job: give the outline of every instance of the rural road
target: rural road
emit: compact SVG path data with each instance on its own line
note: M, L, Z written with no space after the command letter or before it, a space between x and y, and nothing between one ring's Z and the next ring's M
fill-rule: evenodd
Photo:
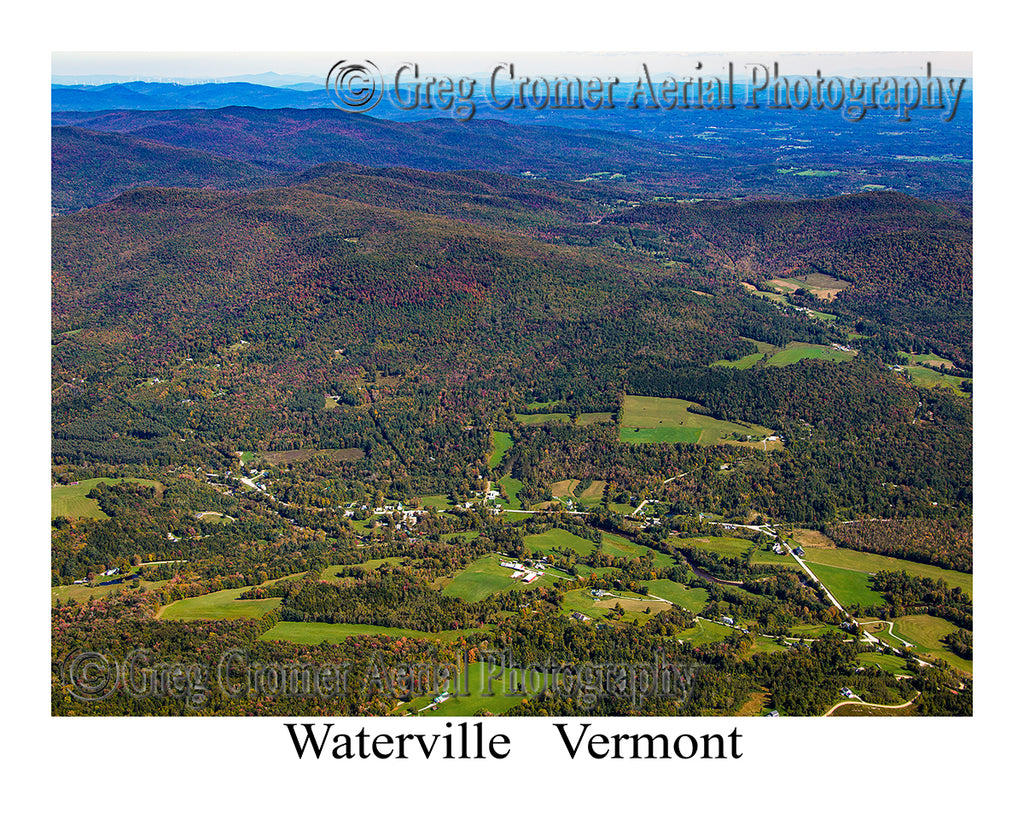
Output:
M790 554L796 561L810 578L821 586L825 594L835 607L845 615L853 619L845 609L828 589L809 568L800 557L791 551Z
M896 705L884 705L865 702L859 697L855 697L836 704L824 714L822 716L826 717L830 716L840 707L853 703L861 704L873 708L895 710L904 708L912 704L920 694L918 691L911 699L904 703Z

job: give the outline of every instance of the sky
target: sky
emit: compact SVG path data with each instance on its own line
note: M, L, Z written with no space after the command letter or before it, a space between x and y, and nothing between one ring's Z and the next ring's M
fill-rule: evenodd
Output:
M968 52L878 52L716 51L712 52L620 51L567 52L514 50L482 52L459 51L437 52L363 50L359 52L53 52L51 63L52 76L69 83L69 77L85 77L87 81L152 80L196 82L272 72L292 81L322 81L331 65L341 59L374 61L385 73L404 62L417 62L425 72L466 75L487 74L498 63L514 62L518 70L536 74L570 73L587 75L634 74L644 62L653 74L667 73L686 75L699 71L706 74L722 73L731 61L739 77L746 73L741 68L748 63L779 64L781 74L812 75L819 69L824 75L857 76L893 75L900 76L924 76L926 63L931 62L933 75L972 77L972 55Z

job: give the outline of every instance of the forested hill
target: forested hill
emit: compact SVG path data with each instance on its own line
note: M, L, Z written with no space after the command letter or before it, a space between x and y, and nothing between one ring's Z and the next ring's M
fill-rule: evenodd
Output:
M501 315L498 322L539 326L581 318L595 309L640 310L641 298L664 299L666 287L694 302L687 288L722 292L718 310L748 317L719 335L730 336L765 314L759 302L737 308L738 283L810 272L825 272L847 286L829 308L900 330L900 343L907 334L944 345L961 365L970 367L971 224L961 207L923 202L899 194L874 193L818 201L626 205L606 191L586 185L521 179L488 172L437 173L333 164L304 173L297 184L245 193L140 188L109 203L54 222L54 322L69 327L155 321L177 337L235 324L258 304L292 305L297 311L316 309L319 321L331 322L367 303L397 315L426 309L455 328L476 320L481 304ZM930 305L901 324L891 319L906 304ZM379 315L357 310L345 334ZM767 326L759 337L774 337Z
M330 109L272 109L230 107L208 110L53 112L53 204L63 212L84 207L140 184L226 187L224 173L236 174L240 183L262 180L273 185L322 163L345 162L377 167L408 167L437 171L473 169L562 180L588 180L631 200L661 194L677 197L819 197L888 187L918 196L962 201L970 198L970 162L925 158L912 162L879 149L865 162L864 132L850 133L849 145L860 145L855 155L835 147L816 153L805 168L792 154L780 155L774 135L753 129L741 140L707 141L693 134L684 139L654 131L645 135L599 130L600 122L578 123L579 130L478 118L465 123L442 118L397 122ZM168 149L182 149L207 155L175 154ZM244 164L224 167L223 159ZM101 180L94 188L88 181L92 176Z

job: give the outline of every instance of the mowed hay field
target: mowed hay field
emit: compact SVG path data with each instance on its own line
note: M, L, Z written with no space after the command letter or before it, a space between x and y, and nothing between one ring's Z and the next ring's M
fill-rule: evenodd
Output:
M601 502L606 484L606 481L592 481L589 486L581 491L577 489L577 501L583 505L595 505Z
M727 536L712 536L708 537L694 537L683 539L671 537L667 539L671 545L684 546L714 553L723 557L741 557L752 551L752 561L754 565L780 564L798 568L795 559L789 554L779 554L759 546L752 541L747 539Z
M604 532L602 536L601 550L612 557L623 557L630 558L647 553L651 554L653 567L659 568L674 565L673 557L667 554L636 543L620 535Z
M712 366L720 366L738 369L749 369L768 354L767 365L781 367L793 364L804 359L818 359L839 362L847 362L853 359L857 353L837 349L830 346L794 341L781 348L762 342L755 342L760 352L742 357L734 361L724 360L713 362Z
M565 530L556 527L542 533L527 535L524 539L524 545L535 552L546 553L554 551L573 551L582 556L590 555L596 548L596 544L591 540L582 538Z
M492 433L493 437L493 448L488 458L488 466L493 469L499 465L505 454L512 447L512 438L509 432L496 431Z
M669 543L712 552L724 557L737 557L745 554L752 549L757 550L757 545L751 540L726 536L712 536L710 537L693 537L684 539L674 538L668 538Z
M852 285L851 283L820 272L816 272L802 276L785 278L770 279L769 284L788 292L794 292L798 289L802 288L810 292L817 297L832 300L840 291Z
M855 353L836 349L830 346L820 345L802 342L790 342L786 347L773 355L767 362L769 366L786 366L808 358L839 362L845 362L850 361L855 357Z
M906 365L904 371L914 384L928 388L941 387L947 387L960 394L966 395L962 388L964 383L972 380L943 373L939 373L926 367Z
M159 491L163 489L162 484L154 480L127 478L93 478L80 481L73 485L51 487L51 519L61 516L70 518L85 517L103 520L109 518L100 508L96 500L86 497L91 490L101 483L116 485L126 482L138 483L147 486L154 487Z
M824 566L850 570L867 574L872 574L882 570L893 571L905 571L909 575L943 580L952 588L960 587L968 596L973 596L973 575L902 559L842 548L821 548L805 547L804 561L812 566L812 570L816 571L815 566Z
M678 632L677 637L690 643L695 646L700 646L705 644L721 642L735 632L731 627L703 619L699 619L693 628Z
M566 616L571 616L574 612L578 612L598 622L609 622L609 613L619 604L624 611L622 618L616 622L625 624L634 623L642 624L659 612L671 608L671 603L630 595L594 598L588 589L577 589L566 593L563 599L561 610Z
M669 601L693 613L699 613L707 603L708 593L704 588L690 588L671 580L665 579L658 579L647 583L648 590L651 594Z
M516 587L529 588L540 586L551 586L555 579L549 574L542 575L528 585L517 579L512 578L513 570L499 565L502 560L511 560L496 554L489 554L477 559L452 577L443 587L442 593L448 596L457 597L467 602L478 602L493 593L507 591Z
M243 618L258 618L279 606L281 602L280 598L257 600L240 600L239 595L253 587L249 586L215 592L197 597L174 601L162 609L159 619L188 621L201 620L227 620Z
M884 605L885 601L881 594L872 588L870 575L861 572L807 562L810 569L843 606L879 606Z
M922 654L926 660L930 657L944 660L954 667L968 673L973 673L973 662L960 657L946 647L941 638L956 630L956 626L947 620L929 615L908 615L896 618L891 629L895 635L915 645L915 653Z
M507 504L507 509L520 510L523 508L518 496L519 491L523 488L523 482L509 475L506 475L497 482L505 491L509 495L509 500Z
M709 416L691 412L691 408L700 406L691 401L680 399L626 395L623 401L620 440L629 443L694 443L706 446L718 444L736 444L740 442L729 439L731 435L752 436L759 442L771 434L773 430L754 424L744 424L716 419ZM769 443L781 445L779 441Z
M731 361L725 359L713 362L711 366L720 366L738 369L749 369L756 363L763 358L766 353L770 355L775 353L779 348L767 342L758 341L754 339L743 337L743 339L752 343L757 347L758 352L744 356L736 360Z

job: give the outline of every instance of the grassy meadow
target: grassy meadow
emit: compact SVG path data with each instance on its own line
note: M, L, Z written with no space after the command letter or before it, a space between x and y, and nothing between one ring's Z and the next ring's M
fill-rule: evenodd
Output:
M718 444L737 444L733 436L750 436L759 441L772 434L771 430L755 424L743 424L717 419L691 411L697 404L688 400L628 395L624 397L620 427L620 440L629 443L693 443L706 446Z

